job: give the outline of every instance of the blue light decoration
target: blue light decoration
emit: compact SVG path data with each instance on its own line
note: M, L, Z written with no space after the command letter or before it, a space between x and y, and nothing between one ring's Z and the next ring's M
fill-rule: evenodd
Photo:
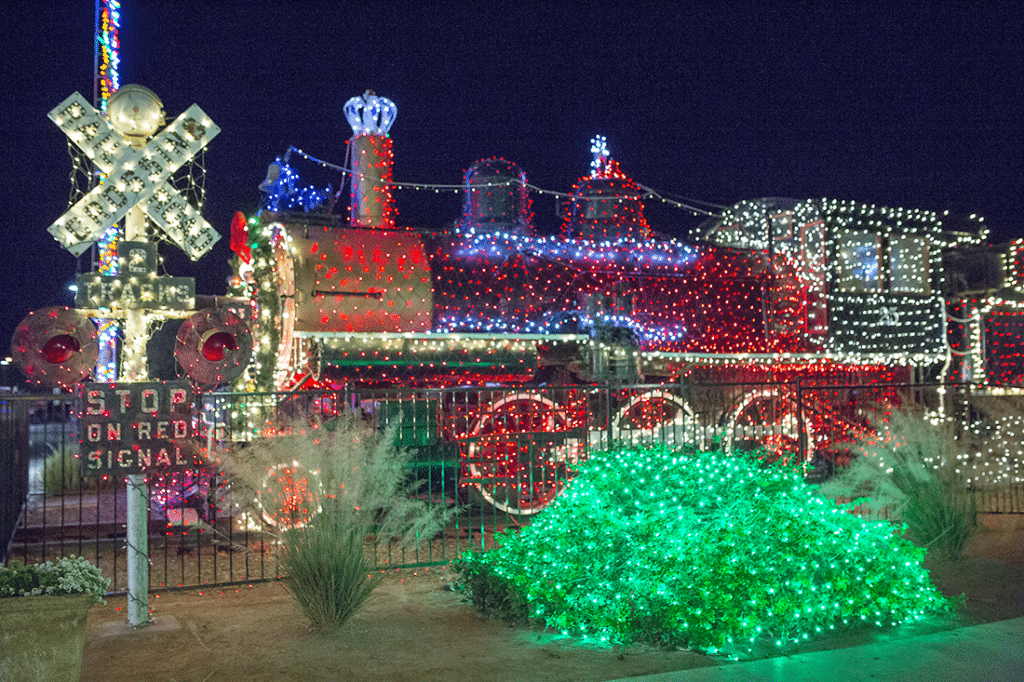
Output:
M363 95L349 99L342 110L353 132L349 153L350 168L345 168L321 161L293 147L269 166L267 176L259 189L266 194L262 208L273 213L292 211L316 212L329 211L333 204L334 195L331 185L321 188L310 184L303 186L298 172L290 164L292 151L321 167L339 171L354 178L353 187L367 185L352 201L357 205L367 202L372 205L354 218L354 224L365 226L394 226L394 211L389 210L392 186L390 166L392 156L390 139L387 135L397 115L397 106L389 99L377 96L370 89ZM369 159L361 158L369 152ZM383 214L375 217L375 211Z
M585 273L591 273L607 283L623 280L661 278L677 281L706 255L701 247L673 241L641 241L628 237L598 241L547 236L538 237L497 230L483 230L473 225L459 225L451 253L457 260L474 270L500 272L511 264L546 270L546 276L534 282L532 292L552 304L524 318L507 317L504 307L492 303L490 299L510 294L490 287L473 291L471 295L460 295L462 288L446 297L447 287L440 287L439 313L435 331L446 333L460 331L540 334L555 333L589 333L602 328L629 329L644 348L661 349L675 346L687 336L687 327L682 321L661 319L655 314L637 315L631 310L616 310L614 302L607 309L589 310L580 308L576 293L587 290ZM491 276L488 280L499 281L500 277Z
M263 204L263 209L272 212L301 210L305 212L319 211L332 197L331 185L321 189L311 186L299 187L301 180L298 173L289 163L292 148L282 157L276 157L275 162L268 167L267 177L259 187L260 191L266 194Z

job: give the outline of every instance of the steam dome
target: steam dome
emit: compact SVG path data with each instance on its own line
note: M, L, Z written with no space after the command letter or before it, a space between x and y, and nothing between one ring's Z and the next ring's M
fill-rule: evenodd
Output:
M477 161L465 173L466 195L463 212L463 223L467 225L480 226L526 235L532 234L529 209L530 201L526 186L526 175L512 162L498 157Z

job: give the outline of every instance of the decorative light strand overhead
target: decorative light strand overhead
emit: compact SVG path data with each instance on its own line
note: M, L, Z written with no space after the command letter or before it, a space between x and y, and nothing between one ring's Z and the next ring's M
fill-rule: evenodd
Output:
M449 192L458 194L465 191L465 184L425 183L389 181L386 186L403 189L432 191L436 193ZM643 199L655 199L665 204L700 215L717 216L717 212L693 206L684 202L665 197L661 192L642 185L638 185L644 192ZM288 155L293 152L305 159L322 167L351 176L355 172L350 168L322 160L307 153L292 145L285 156L284 164L287 165ZM308 199L315 196L321 198L321 203L325 203L330 193L330 188L319 189L312 187L307 187L300 190L293 188L298 178L298 174L292 170L293 192L301 192L306 199L294 202L294 207L312 205ZM546 189L530 183L521 183L515 179L494 183L494 187L503 187L514 184L521 184L533 193L561 198L570 198L573 193ZM278 208L269 210L282 210L278 202ZM713 206L710 202L700 202Z

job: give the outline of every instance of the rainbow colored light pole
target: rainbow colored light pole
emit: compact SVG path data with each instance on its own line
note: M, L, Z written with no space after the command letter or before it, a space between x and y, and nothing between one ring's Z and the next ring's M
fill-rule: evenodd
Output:
M96 13L94 61L94 107L105 114L110 96L120 88L119 28L121 20L119 0L96 0ZM117 342L119 330L116 320L98 319L99 355L96 371L96 381L115 381L117 377ZM97 242L98 272L102 275L118 275L117 245L121 227L115 224L105 232ZM100 175L98 179L101 183L104 177Z

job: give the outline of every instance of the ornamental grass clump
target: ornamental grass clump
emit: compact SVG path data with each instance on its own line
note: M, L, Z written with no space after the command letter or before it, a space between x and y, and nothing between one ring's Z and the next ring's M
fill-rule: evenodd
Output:
M616 644L643 641L731 656L762 655L832 631L865 626L890 626L950 611L950 603L936 590L919 564L925 552L898 536L888 523L866 521L817 496L797 473L715 453L680 454L658 446L593 453L568 491L527 528L499 536L495 550L461 556L454 566L461 572L460 585L480 607L502 611L506 617L535 619L564 633Z
M56 496L83 491L97 490L98 478L82 478L82 461L76 447L65 445L59 447L49 444L50 453L43 462L42 481L44 491L47 496Z
M351 415L343 415L326 427L290 426L276 430L290 435L261 438L223 457L222 466L231 474L231 496L250 505L253 517L263 523L266 531L278 536L284 583L316 630L341 627L356 613L384 577L375 567L375 544L395 543L404 548L413 547L441 531L452 511L419 496L419 485L409 477L408 454L394 447L394 428L379 434Z
M835 499L851 499L865 510L890 510L892 519L906 524L910 540L947 560L958 559L976 527L976 506L961 467L971 449L971 437L948 420L930 417L925 413L903 410L880 415L872 420L872 433L860 441L850 465L833 478L822 484L820 494Z
M82 557L70 556L54 561L25 565L15 560L10 562L8 566L0 566L0 598L42 596L42 595L55 596L77 594L94 594L97 602L102 602L111 580L103 578L100 569Z

